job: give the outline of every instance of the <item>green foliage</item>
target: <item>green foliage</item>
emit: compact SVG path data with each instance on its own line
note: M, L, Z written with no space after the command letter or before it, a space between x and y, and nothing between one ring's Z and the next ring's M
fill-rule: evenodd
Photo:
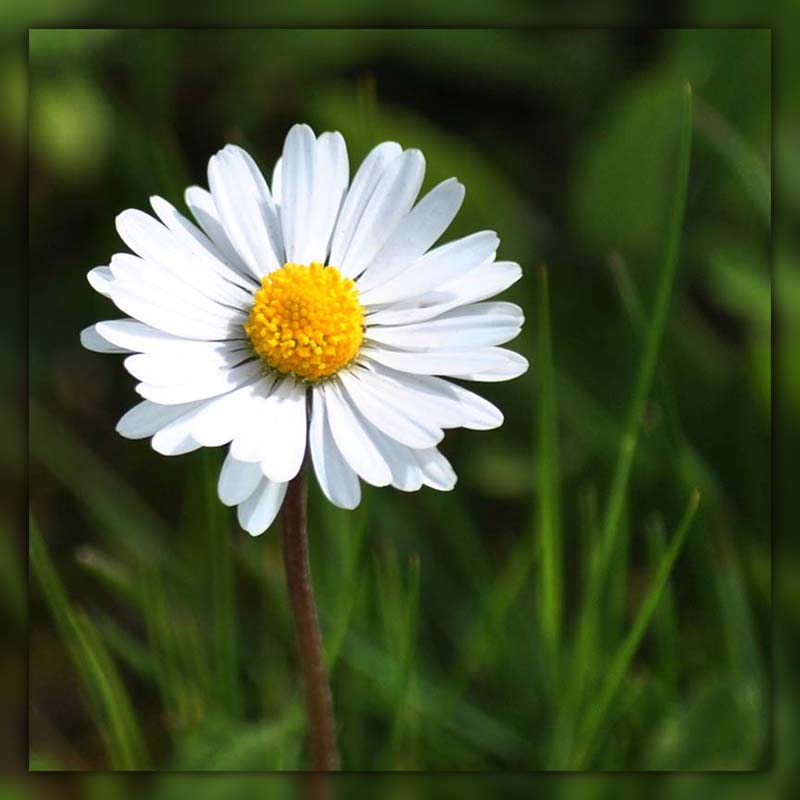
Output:
M525 277L507 293L529 317L515 348L532 358L532 372L513 383L477 387L504 410L506 423L495 432L450 431L443 446L461 478L453 494L370 489L354 513L332 508L312 485L309 510L312 566L346 769L747 769L763 765L767 750L769 575L769 110L762 97L770 44L760 33L662 32L637 56L616 32L524 34L514 31L272 31L35 32L31 33L31 258L36 271L31 310L31 501L37 528L32 534L31 764L40 769L154 766L163 770L299 770L308 764L302 694L282 573L279 530L251 540L214 496L221 454L207 451L169 460L113 434L114 421L135 399L121 365L79 349L78 331L112 310L85 285L83 274L121 248L113 232L113 215L157 193L178 204L186 183L204 183L205 159L226 141L242 142L268 170L288 125L298 119L345 133L353 166L375 142L387 137L424 150L428 185L455 174L468 192L452 236L491 227L503 237L499 258L520 261ZM229 783L196 785L177 775L158 784L158 796L228 797ZM781 314L800 307L788 276ZM693 83L696 114L691 117L685 81ZM290 783L274 783L276 793L292 796ZM455 796L474 796L467 780Z
M80 676L82 689L90 695L97 726L105 742L110 766L118 770L147 769L148 762L141 730L119 673L89 617L83 610L72 608L33 518L29 524L31 566L45 596L61 637L69 649L74 666Z

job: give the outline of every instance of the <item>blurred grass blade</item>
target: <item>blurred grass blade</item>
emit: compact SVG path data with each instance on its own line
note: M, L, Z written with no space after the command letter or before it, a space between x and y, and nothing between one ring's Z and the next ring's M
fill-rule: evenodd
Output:
M176 600L172 581L164 571L144 567L139 579L142 589L142 604L148 639L148 646L153 655L156 677L164 708L173 723L172 732L178 737L181 727L192 724L203 716L207 699L205 681L208 675L208 659L198 633L196 622Z
M771 225L771 205L772 201L771 180L769 169L740 133L711 105L701 100L697 102L696 117L696 127L719 153L729 163L765 225Z
M215 718L189 731L178 744L167 769L183 773L200 772L262 772L286 769L286 755L290 754L290 764L298 764L301 736L305 728L305 715L301 704L287 698L286 708L278 714L274 713L256 723L244 723L224 718ZM234 787L219 782L224 777L220 775L218 780L200 782L193 796L200 800L252 797L261 795L240 790L230 791ZM189 796L183 791L173 794L161 792L154 795L165 799ZM214 789L210 791L205 787L214 783ZM158 783L163 788L163 780Z
M573 691L582 692L585 676L591 667L589 660L597 649L595 645L598 634L600 600L620 530L620 523L646 405L651 391L668 314L677 268L685 213L691 155L692 113L692 93L688 83L683 90L683 103L675 194L670 216L665 256L656 291L655 303L646 333L643 352L627 418L620 443L605 513L596 559L591 570L578 626Z
M99 583L103 585L119 599L135 609L141 606L140 588L134 578L133 572L126 563L119 559L113 557L93 545L86 544L77 548L75 558L77 564Z
M144 643L114 620L110 615L102 612L95 611L93 615L94 624L110 651L118 660L141 678L149 682L155 682L156 674L153 655Z
M67 647L77 671L91 701L98 729L106 745L111 767L120 770L136 770L148 768L148 758L143 737L130 700L116 666L91 621L85 613L72 607L33 518L30 518L30 555L32 568L46 599L61 637Z
M482 533L474 515L470 512L470 508L454 493L440 493L433 497L425 495L426 506L452 557L457 562L464 581L476 592L492 580L494 573L491 562L486 557L485 551L481 545Z
M624 631L627 623L627 603L629 595L630 569L630 523L629 504L625 503L620 520L620 529L618 534L614 552L609 567L609 572L615 577L609 583L604 601L603 612L603 624L599 627L602 643L617 641Z
M658 673L666 691L666 699L672 703L677 695L678 685L678 632L674 591L669 581L665 587L660 606L654 618L654 628L659 666ZM650 520L647 526L648 561L653 572L657 569L657 565L663 561L667 550L666 532L663 520L660 516Z
M657 290L655 304L645 338L644 351L631 402L630 410L620 446L603 525L598 572L603 575L613 552L616 533L621 515L639 436L641 423L652 386L667 319L673 286L677 270L688 188L691 147L691 89L687 84L684 94L684 104L676 192L670 220L666 254Z
M572 769L584 769L596 745L596 738L602 727L612 702L618 691L663 595L670 575L683 545L699 504L700 495L696 490L692 495L676 532L654 575L652 582L627 635L615 653L598 694L588 706L579 735L580 746L572 765Z
M587 445L592 454L611 462L620 437L620 424L565 372L555 368L559 411L564 421L565 428Z
M712 496L719 502L721 490L719 484L708 464L686 436L678 410L678 406L669 376L665 369L660 368L655 379L655 392L663 413L663 424L671 450L669 458L678 479L687 491L696 486L700 488L707 500ZM615 254L610 261L609 266L625 312L638 336L643 338L647 329L647 317L641 298L625 261L619 254Z
M362 503L353 511L346 511L336 508L327 509L324 518L327 546L334 544L337 549L338 558L332 562L335 567L332 596L334 603L328 615L325 611L321 611L321 617L324 621L326 665L332 677L340 655L342 646L349 628L364 584L358 580L361 563L361 558L369 514L369 496L365 494ZM339 590L342 585L356 587L351 591L343 592ZM326 560L325 567L330 560Z
M409 709L439 728L463 740L482 752L503 760L516 761L529 751L530 741L511 725L466 701L453 702L450 694L440 688L433 680L418 674L413 691L407 696ZM390 692L397 682L401 667L391 656L351 630L342 653L343 659L366 680L372 681L384 692Z
M105 535L112 537L136 557L145 557L154 561L167 561L169 551L166 544L171 538L171 532L161 519L124 480L120 478L108 464L104 463L55 417L36 403L30 402L30 457L44 466L89 509ZM172 559L172 568L179 569Z
M403 576L396 550L390 547L383 559L377 562L375 571L384 625L384 633L387 651L394 655L398 667L393 686L386 696L390 706L391 729L386 749L382 759L386 769L402 769L404 765L402 759L409 756L408 748L403 748L405 735L409 730L415 715L408 702L414 683L415 647L419 613L420 571L420 557L415 554L409 560L407 576Z
M529 541L522 539L515 547L507 558L502 571L486 593L479 613L466 636L464 645L461 649L458 665L453 671L454 677L452 692L454 702L463 695L467 688L470 680L483 665L490 654L498 632L502 629L507 617L520 594L527 584L532 569L540 553L539 547L532 548Z
M206 450L203 454L205 530L207 538L209 579L208 590L211 613L211 648L214 673L212 681L213 694L222 708L234 717L238 717L242 706L238 668L238 630L232 549L233 541L227 522L228 517L217 497L217 482L218 466L212 459L212 454Z
M557 404L552 352L550 310L547 269L542 265L537 271L539 302L538 306L537 357L539 382L537 432L538 451L536 481L537 510L533 534L534 540L539 539L541 557L539 561L539 614L546 661L546 670L551 681L555 681L559 673L559 663L562 617L562 541L559 482L560 469L557 430Z
M738 687L747 687L747 692L742 692L742 701L748 700L755 706L760 705L756 700L758 694L766 691L768 675L758 642L755 623L742 570L741 559L733 543L719 542L717 556L713 560L712 576L718 600L720 623L730 664L731 671L735 676Z

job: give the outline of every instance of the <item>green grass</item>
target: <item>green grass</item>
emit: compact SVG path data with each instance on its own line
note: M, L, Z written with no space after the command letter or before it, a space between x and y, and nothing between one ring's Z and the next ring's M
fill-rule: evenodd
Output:
M543 266L537 273L539 301L537 309L537 357L534 364L538 377L537 449L538 453L535 494L538 499L537 512L532 528L534 547L538 545L541 549L538 579L540 587L539 604L543 646L552 685L557 685L560 668L559 664L562 634L563 601L562 592L562 563L563 537L561 527L557 405L555 376L552 353L550 311L546 270Z
M366 489L357 511L335 510L312 485L309 511L312 567L346 770L747 769L763 764L767 742L769 572L767 415L756 357L765 335L765 281L752 258L768 232L758 110L747 116L712 79L758 59L740 41L699 47L702 32L669 35L666 46L683 58L602 82L615 57L599 40L572 43L565 76L549 77L556 39L524 54L509 41L499 62L483 35L469 33L469 48L423 35L344 32L338 46L309 31L299 72L263 70L264 55L285 42L286 32L229 34L227 50L165 31L151 52L171 78L159 87L152 122L141 105L155 68L136 47L122 64L114 42L98 42L69 62L94 80L119 68L136 88L104 120L124 120L108 176L85 176L101 197L49 179L56 166L34 148L32 224L35 260L68 295L46 321L32 308L31 530L31 763L42 769L74 768L62 739L92 768L184 770L301 770L308 765L304 709L282 569L279 529L251 540L217 499L218 451L167 459L113 434L114 421L134 396L119 364L44 336L49 329L76 330L110 311L75 272L114 251L111 207L140 206L155 191L178 203L181 185L203 180L196 155L219 145L194 130L188 141L170 92L186 103L201 80L183 73L199 46L237 91L193 106L216 136L244 142L264 162L275 154L284 119L300 115L320 128L341 128L352 145L352 165L376 138L391 137L424 150L433 181L456 173L469 189L455 235L495 227L504 239L499 256L522 262L525 278L508 293L529 318L515 347L531 358L531 372L513 384L474 386L502 408L507 421L495 432L449 432L443 447L460 477L452 494ZM532 143L501 103L497 126L444 125L435 112L441 93L474 68L487 71L530 110L549 103L554 125ZM51 265L45 242L56 199L69 212L69 197L97 223L79 250ZM424 68L439 93L418 104L382 77L394 57L416 65L422 43L429 47ZM565 140L568 158L550 163L553 131L567 131L597 92L597 120ZM33 43L34 73L46 82L53 51ZM269 98L270 108L236 117L236 97ZM360 51L379 62L350 79ZM736 88L758 109L760 83ZM692 299L712 286L711 312ZM688 77L701 98L694 121ZM735 333L725 334L726 313L737 320Z
M60 635L68 649L82 689L90 699L93 717L104 742L110 767L116 770L139 770L148 768L149 762L142 732L118 670L89 616L83 610L73 607L57 574L35 522L32 518L29 523L31 568L44 594Z
M459 747L472 747L490 757L530 764L524 736L461 700L512 610L533 601L530 632L541 643L543 685L558 693L565 663L573 692L592 677L588 648L601 638L600 593L618 570L612 555L622 532L622 511L645 405L650 394L677 266L687 187L691 125L689 90L684 103L677 186L664 266L653 313L644 334L644 350L609 494L599 539L592 543L584 602L576 633L577 658L566 660L563 650L563 570L557 394L552 352L547 273L543 267L537 272L537 422L535 434L537 503L529 541L523 540L497 577L483 575L490 584L485 605L466 640L456 686L449 699L419 671L416 654L420 616L420 556L416 553L404 568L393 543L370 565L358 557L364 528L339 514L331 532L337 538L343 565L338 621L332 624L330 667L342 652L353 670L365 672L377 682L378 704L389 724L385 745L378 753L376 765L389 769L413 766L421 716L465 739ZM216 464L204 454L197 478L203 490L185 515L184 525L204 554L201 591L207 595L201 606L209 623L200 634L197 620L180 621L168 565L149 571L138 582L138 597L146 623L154 673L166 713L190 728L209 708L231 720L241 718L242 708L233 551L229 520L215 497ZM659 558L651 585L630 628L617 646L598 697L585 709L580 702L563 706L577 716L568 722L576 737L569 768L586 767L598 746L597 739L665 590L697 504L694 497L669 548ZM363 579L362 571L374 575L380 645L346 632L359 597L349 589ZM240 744L213 764L235 763L239 746L244 760L297 731L297 724L239 734ZM97 668L80 672L86 689L104 695ZM115 640L118 653L132 663L134 651L118 633ZM84 454L83 460L113 488L116 480ZM63 593L49 599L56 615L67 602ZM121 763L131 766L130 744L116 744L126 754ZM140 673L148 659L140 650L136 658ZM538 588L529 598L523 591L532 581ZM59 629L68 643L71 629L62 624ZM349 701L345 690L336 696L342 704ZM115 581L109 587L122 590L127 583ZM45 430L52 436L55 426L45 420ZM323 601L323 620L331 617ZM114 765L123 758L114 750ZM141 501L129 498L137 509Z
M680 120L680 146L673 201L663 265L659 278L654 308L644 333L643 352L630 402L626 423L618 444L617 457L598 541L594 548L577 633L573 677L570 683L570 700L574 705L580 702L574 695L580 695L590 683L587 673L598 668L590 660L597 651L601 627L602 591L613 578L613 555L626 528L623 522L623 511L646 406L651 392L677 271L689 179L692 129L692 90L687 84L684 93Z

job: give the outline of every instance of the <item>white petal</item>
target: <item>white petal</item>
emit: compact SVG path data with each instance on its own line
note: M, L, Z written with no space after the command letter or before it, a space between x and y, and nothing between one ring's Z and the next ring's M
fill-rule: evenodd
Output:
M262 374L262 364L257 358L239 365L230 370L217 372L196 380L188 380L184 383L171 385L161 385L145 383L137 384L136 391L145 398L166 405L171 405L214 397L231 391L241 385L247 383Z
M110 342L102 336L98 330L96 325L92 325L82 330L80 334L80 340L83 347L94 352L105 353L125 353L131 351Z
M203 353L189 357L181 353L176 354L144 353L132 355L125 359L124 364L129 373L142 382L162 386L173 386L201 380L213 380L225 374L241 363L252 358L252 352L246 349L237 349ZM187 343L190 347L196 343Z
M315 189L312 196L311 213L306 221L307 229L299 263L308 263L315 262L326 263L333 230L349 180L349 165L345 142L340 133L325 132L317 139L314 181Z
M201 250L185 232L178 235L150 215L136 209L129 209L117 215L116 226L120 237L141 259L126 259L125 277L136 276L149 282L165 280L171 276L171 283L181 287L184 295L199 295L215 306L223 307L248 308L251 294L232 284L218 272L210 254ZM112 259L111 270L115 278L123 277L119 272L119 260Z
M162 405L154 403L148 400L144 400L132 408L121 417L116 427L116 431L125 438L134 439L141 439L150 437L160 430L189 412L201 406L203 401L171 405Z
M209 186L222 224L228 239L245 262L254 276L258 278L283 265L283 249L278 226L278 216L266 183L258 167L244 150L229 144L209 160L208 171Z
M284 143L282 162L281 182L282 202L280 208L280 218L287 262L304 263L304 254L309 251L309 222L312 218L314 206L314 192L320 187L314 186L317 158L317 141L313 131L308 125L297 124L290 129Z
M335 378L317 389L321 394L326 406L327 417L334 440L342 455L353 470L368 483L375 486L388 486L392 479L391 470L369 434L363 420L348 402Z
M234 506L242 503L252 495L262 480L263 476L258 464L237 461L228 453L222 467L218 481L218 495L222 503L227 506Z
M313 138L313 132L306 126L295 126L288 134L281 163L281 188L282 194L281 217L287 242L287 261L301 264L326 263L332 233L349 179L349 168L346 145L340 133L325 132L311 145L309 136Z
M243 276L250 282L254 277L244 261L229 240L220 219L216 205L210 192L198 186L191 186L185 191L184 200L200 226L216 247L222 257L224 262Z
M520 354L503 348L496 347L487 349L492 351L496 362L489 366L480 366L474 371L467 371L462 374L452 376L466 380L486 382L500 382L513 379L527 372L529 365L528 360Z
M220 340L241 337L243 324L247 320L244 315L234 315L227 319L190 304L181 305L181 297L164 290L159 290L135 280L116 280L111 287L111 296L117 307L130 316L167 333L180 337L204 340Z
M389 164L399 157L402 152L400 145L394 142L384 142L375 147L366 157L356 173L342 206L331 242L331 251L329 263L339 268L346 277L355 277L343 265L343 259L367 205Z
M461 427L482 430L495 428L503 423L503 415L492 403L463 387L440 378L426 375L414 375L397 371L371 360L367 362L369 373L362 378L373 383L376 391L385 396L390 396L418 415L443 428Z
M150 200L153 209L161 221L179 241L191 251L206 270L210 270L224 279L224 283L217 283L226 294L219 299L232 298L236 300L240 298L250 299L254 285L253 277L243 274L239 269L226 263L226 257L206 234L192 223L165 200L154 195ZM233 287L225 286L232 282Z
M248 424L233 438L231 446L231 455L238 460L253 463L259 463L263 456L264 450L268 443L267 439L272 422L273 410L276 400L273 395L277 387L277 381L265 394L254 398L252 408L248 409L249 417Z
M306 425L306 393L304 385L285 380L284 386L275 393L277 401L275 406L272 430L265 454L261 461L261 468L265 476L274 481L288 481L296 476L302 465L306 449L307 436Z
M241 527L253 536L261 534L272 524L280 509L287 489L287 483L276 483L263 477L256 490L239 506L237 515Z
M108 266L99 266L94 268L87 273L87 279L94 290L106 297L110 297L110 285L113 280L113 276Z
M447 229L456 215L464 199L465 189L456 179L452 178L437 185L401 220L390 237L366 268L357 283L362 302L369 303L371 294L374 290L409 269L415 260L427 252Z
M236 400L241 398L244 391L250 391L248 399L252 405L253 392L262 394L268 390L272 381L270 377L220 397L166 408L177 408L182 412L178 415L171 415L145 408L138 411L138 420L127 421L128 427L134 427L137 433L152 429L154 424L159 426L151 444L155 450L166 455L173 455L193 450L200 446L224 444L231 439L243 422L244 415L234 408ZM204 437L194 435L198 429Z
M431 319L459 306L489 298L509 287L523 275L518 264L511 262L494 262L483 264L421 296L370 313L367 318L368 324L394 325L409 324Z
M243 429L233 440L231 451L233 457L243 461L260 462L262 470L266 476L274 480L289 480L297 474L302 463L306 442L305 387L290 378L284 378L267 397L255 400L254 412L251 417L252 424Z
M370 383L370 374L363 370L340 373L340 380L353 404L365 418L381 431L390 437L407 446L420 448L433 446L443 439L444 433L440 428L416 414L414 409L398 403L396 398L376 390L374 382Z
M366 420L363 423L368 430L371 438L389 467L392 475L391 485L399 490L408 492L419 490L423 484L424 476L413 454L413 449L402 444L387 435Z
M249 346L242 331L242 338L222 341L193 340L169 334L133 319L104 320L96 324L97 332L108 341L131 352L168 354L184 356L196 356L245 348Z
M357 474L352 470L344 459L333 438L326 415L324 398L316 388L312 393L313 401L309 435L309 444L316 477L322 491L329 501L340 508L353 509L357 507L361 497L360 486Z
M425 159L420 151L412 149L405 151L388 165L370 198L356 226L350 243L338 264L347 276L358 276L375 257L413 205L422 184L425 168Z
M127 351L134 352L156 352L162 349L168 350L176 344L194 342L199 340L191 340L169 334L133 319L126 318L122 319L100 321L96 325L98 334L106 340ZM218 346L217 342L203 342L208 346Z
M474 351L428 352L424 353L392 351L370 346L362 349L364 355L378 362L403 372L464 378L470 380L493 382L512 379L524 373L528 368L528 362L524 357L515 352L496 347L484 348Z
M387 345L396 349L419 351L439 350L455 351L466 350L506 343L518 335L524 321L522 310L514 304L497 302L473 304L450 311L432 320L414 324L388 327L368 326L364 339Z
M273 169L271 184L271 191L274 203L278 206L280 206L282 202L282 158L279 157Z
M189 434L194 416L199 411L195 408L164 427L153 436L151 443L154 450L160 454L170 456L179 455L199 449L201 445Z
M449 462L435 447L430 449L410 451L423 474L423 482L431 488L442 491L448 491L453 489L457 480L456 474Z
M433 288L438 287L493 258L499 243L497 235L492 231L482 231L440 246L431 250L415 261L403 272L360 299L366 305L394 303L421 295Z
M191 436L202 445L210 447L223 445L231 441L253 421L258 410L258 399L268 396L274 383L274 377L266 376L233 391L205 402L201 412L195 416L191 429Z
M454 395L463 413L467 414L466 418L462 418L458 424L462 427L477 430L485 430L497 428L503 423L503 414L499 409L486 399L459 385L431 376L414 376L414 380L418 379L425 382L430 386L433 381L437 384L443 384L447 391Z
M216 301L212 296L214 290L211 286L189 283L157 265L128 254L117 254L111 260L111 269L116 281L111 286L112 300L118 295L121 286L128 287L132 284L136 284L141 296L150 298L154 301L173 308L176 313L190 314L213 323L221 322L225 324L233 322L243 325L248 318L244 307L234 308Z

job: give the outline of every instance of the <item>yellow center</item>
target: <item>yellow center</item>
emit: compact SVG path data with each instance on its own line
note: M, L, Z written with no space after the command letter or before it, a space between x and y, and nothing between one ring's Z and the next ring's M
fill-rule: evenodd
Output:
M253 306L244 328L257 354L274 370L312 382L333 374L353 360L363 339L363 310L353 281L342 276L337 268L314 262L309 266L289 263L262 278L262 285L256 294Z

